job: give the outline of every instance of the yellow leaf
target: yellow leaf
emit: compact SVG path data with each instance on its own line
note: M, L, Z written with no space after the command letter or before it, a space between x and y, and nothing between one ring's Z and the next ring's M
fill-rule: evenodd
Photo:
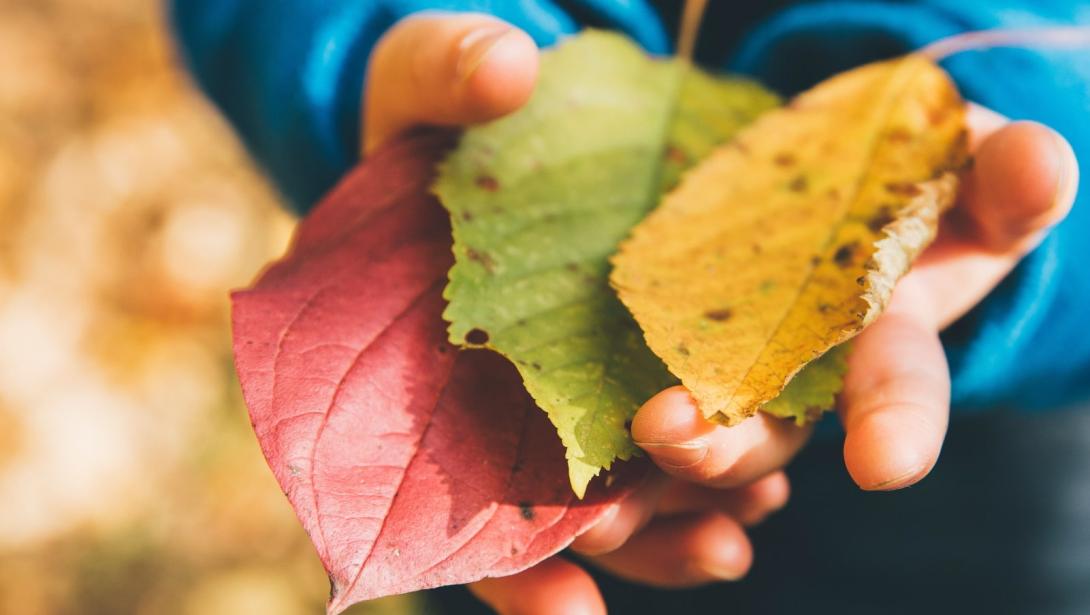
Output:
M884 309L896 282L934 237L940 214L952 203L957 191L957 172L967 161L964 103L946 74L926 57L909 56L844 72L801 95L787 107L766 114L690 172L653 213L636 228L614 257L613 285L642 328L649 346L693 394L705 415L730 425L754 414L765 402L775 398L802 366L858 333Z

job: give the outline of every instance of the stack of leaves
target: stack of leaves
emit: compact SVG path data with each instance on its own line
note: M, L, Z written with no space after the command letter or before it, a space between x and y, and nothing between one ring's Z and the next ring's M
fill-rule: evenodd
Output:
M573 489L581 495L592 478L618 458L627 459L636 452L626 425L641 403L676 380L645 344L642 333L609 286L609 257L630 231L677 182L681 172L777 102L776 98L752 82L711 78L679 60L654 62L620 36L591 32L545 56L536 95L522 112L467 132L442 168L436 191L452 216L455 262L445 294L451 343L492 348L510 359L519 370L530 394L548 415L565 445Z
M620 36L591 31L543 54L539 87L528 106L509 117L467 131L454 147L451 136L435 133L403 137L363 164L302 222L292 250L250 289L234 296L235 358L254 426L270 465L314 541L332 581L331 613L370 597L515 573L562 549L631 489L642 466L627 462L590 485L594 476L636 453L627 424L645 399L681 378L709 417L732 423L761 409L802 422L831 407L845 368L844 342L880 313L897 278L933 236L939 213L951 202L965 149L961 100L940 69L917 57L868 66L822 84L781 111L774 96L751 82L707 75L679 60L653 60Z

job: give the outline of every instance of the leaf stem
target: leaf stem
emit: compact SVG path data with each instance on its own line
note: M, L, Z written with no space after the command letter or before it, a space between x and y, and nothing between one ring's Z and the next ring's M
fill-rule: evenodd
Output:
M680 25L677 48L677 56L688 62L692 61L696 42L702 20L707 4L707 0L686 0Z
M1022 29L997 29L968 32L944 38L925 46L918 52L934 61L939 61L962 52L999 47L1032 48L1036 47L1071 48L1090 47L1090 26L1071 26L1069 27L1046 27Z

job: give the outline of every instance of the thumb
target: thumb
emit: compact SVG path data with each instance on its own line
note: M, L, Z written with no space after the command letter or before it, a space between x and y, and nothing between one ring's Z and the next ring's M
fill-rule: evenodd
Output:
M368 70L363 116L363 152L369 152L388 138L417 124L456 126L485 121L507 114L521 107L530 97L537 77L538 53L534 41L519 29L488 15L437 13L432 12L411 16L401 21L383 36L372 53Z

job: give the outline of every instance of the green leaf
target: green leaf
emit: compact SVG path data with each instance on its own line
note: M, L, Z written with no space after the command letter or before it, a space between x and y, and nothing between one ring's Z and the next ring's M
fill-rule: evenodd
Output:
M836 396L842 389L844 376L847 371L847 359L850 352L850 342L832 348L819 358L806 365L788 384L781 394L764 405L762 410L777 417L794 419L799 426L818 419L824 412L834 409L836 401Z
M441 167L436 192L452 215L455 261L445 293L452 343L494 349L510 359L520 372L531 395L547 413L565 445L573 490L581 496L590 480L616 459L629 459L636 451L626 425L637 408L652 395L677 381L645 344L640 330L609 286L609 257L629 231L678 180L682 172L778 101L775 96L752 82L708 76L678 60L653 59L619 35L589 31L543 54L539 83L532 101L516 114L466 132L460 144Z

